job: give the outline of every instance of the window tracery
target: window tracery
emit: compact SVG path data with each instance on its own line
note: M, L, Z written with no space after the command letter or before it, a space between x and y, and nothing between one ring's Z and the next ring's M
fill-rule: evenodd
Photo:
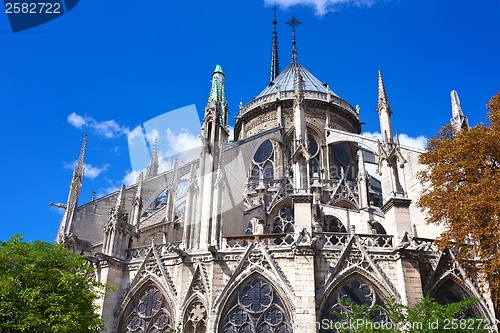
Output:
M250 172L249 181L255 189L261 177L267 185L270 181L274 179L274 152L273 143L269 140L265 140L259 147L255 153L253 159L253 165Z
M207 312L205 305L199 300L195 300L188 306L184 316L184 333L202 333L206 332L206 328Z
M283 234L290 234L294 232L294 213L292 205L284 205L278 212L274 219L272 226L272 233ZM276 238L273 242L277 245L281 245L285 243L290 245L293 241L293 237L290 235L288 235L283 238Z
M324 222L323 231L325 232L346 233L347 233L347 230L339 219L333 216L326 216Z
M341 301L362 305L373 306L375 305L384 306L383 301L371 284L364 280L357 277L355 277L343 282L330 294L327 305L324 308L321 317L321 321L324 322L324 320L334 323L340 320L332 311L343 312L349 311L349 308L340 303ZM387 317L382 312L377 310L372 313L376 322L382 322L387 321ZM333 325L327 328L328 325L321 325L320 333L337 332Z
M159 333L172 328L172 318L170 309L162 292L155 286L151 284L135 295L127 312L121 328L118 332L135 333Z
M273 290L272 286L259 276L255 276L240 286L233 296L226 309L223 313L222 320L219 327L219 333L226 333L255 332L270 333L274 332L285 333L292 333L292 326L288 314L281 299L277 293Z
M315 177L319 177L320 173L319 152L319 146L315 138L310 134L308 134L308 151L310 156L309 163L309 174L310 178Z
M284 205L278 212L274 220L272 232L275 233L294 233L294 216L293 207L290 205Z

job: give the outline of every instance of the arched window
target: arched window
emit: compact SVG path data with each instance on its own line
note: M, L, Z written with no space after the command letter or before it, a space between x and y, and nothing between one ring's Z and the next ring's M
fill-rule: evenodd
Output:
M193 300L190 304L186 309L184 316L184 333L206 333L206 327L207 311L205 306L202 302L198 300Z
M310 156L309 163L309 177L311 178L316 176L319 177L320 173L319 152L319 146L315 138L310 134L308 134L308 151Z
M293 209L291 205L286 205L281 208L278 212L274 220L273 225L272 233L294 233L294 214Z
M150 283L144 287L138 292L134 296L132 300L127 307L124 318L120 324L119 332L134 333L150 333L163 332L173 327L172 314L166 299L162 293L154 284Z
M467 296L463 289L454 281L452 279L448 279L437 288L434 292L432 296L438 303L443 305L458 302L464 300ZM464 314L463 317L467 318L474 317L479 317L480 311L475 311L474 307L469 307Z
M350 180L354 179L353 178L353 173L349 172L352 162L352 147L350 143L346 142L340 142L329 145L329 163L330 169L329 173L331 179L339 179L344 177Z
M282 300L269 283L259 276L253 276L241 285L235 292L231 299L226 306L221 317L218 332L223 333L257 332L268 333L276 332L285 333L292 333L292 327L288 313L286 310Z
M387 233L384 227L379 223L375 221L371 221L370 224L372 230L372 234L386 235Z
M324 222L323 231L325 232L346 233L347 233L347 230L339 219L333 216L326 216Z
M334 323L339 321L340 319L331 312L333 311L342 312L349 311L349 308L340 303L342 301L362 305L372 306L376 305L383 306L383 301L371 284L361 277L355 276L341 283L329 296L328 301L321 314L320 322L324 323L328 322L330 325L321 325L320 333L337 332ZM386 316L381 311L373 311L373 319L378 322L383 322L387 320Z
M249 181L255 189L261 177L267 185L270 181L274 179L274 151L272 142L269 140L265 140L259 147L255 153L253 159L252 167L250 171Z

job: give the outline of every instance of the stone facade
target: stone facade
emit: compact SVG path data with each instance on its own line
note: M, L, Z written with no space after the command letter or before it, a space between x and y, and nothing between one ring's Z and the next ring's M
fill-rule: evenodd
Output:
M425 224L425 216L415 205L421 189L416 174L421 167L418 162L419 150L401 145L392 130L390 108L381 73L378 78L378 109L382 138L378 140L361 136L360 111L339 97L296 61L295 53L292 63L278 75L274 64L271 84L248 104L240 107L236 120L233 142L228 142L227 107L222 68L218 65L213 74L212 85L200 136L202 144L199 160L175 163L172 170L158 174L158 155L154 148L149 168L139 178L136 184L79 206L78 196L83 176L84 143L71 185L67 208L56 240L76 251L89 254L97 269L97 280L114 287L99 304L108 332L160 332L179 327L184 332L330 332L322 325L332 318L330 312L343 299L366 304L383 304L385 297L392 297L404 304L412 305L425 296L432 296L445 303L467 297L479 297L480 301L473 311L489 320L493 319L490 302L479 293L474 281L463 279L464 273L452 262L450 253L437 251L432 242L442 230ZM455 126L467 126L456 95L452 93ZM377 164L380 180L367 173L365 164Z

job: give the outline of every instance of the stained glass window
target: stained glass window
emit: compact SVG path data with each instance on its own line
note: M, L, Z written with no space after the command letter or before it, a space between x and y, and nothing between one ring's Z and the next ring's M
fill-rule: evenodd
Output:
M256 164L260 164L264 162L270 158L273 152L273 149L272 144L270 140L265 140L259 147L256 152L254 156L254 161Z
M232 297L231 301L227 305L222 317L218 332L221 333L250 333L252 332L271 333L277 332L282 333L292 333L292 326L288 314L281 299L269 283L258 276L254 276L241 285Z
M250 172L250 181L254 186L258 183L261 176L266 184L267 183L274 178L274 154L273 143L269 140L265 140L259 147L254 155L252 168Z
M311 178L314 177L319 177L320 175L319 151L319 146L315 138L310 134L308 134L308 151L310 155L309 164L309 175Z
M381 298L370 283L361 278L355 277L345 281L334 290L329 297L328 302L322 313L321 320L322 323L330 323L330 325L321 325L320 332L322 333L337 332L334 325L331 324L340 320L340 319L331 312L336 311L340 312L349 311L348 307L341 304L341 300L350 303L371 306L378 305L383 307L383 302ZM381 311L373 311L374 321L383 322L387 320L387 318Z
M150 284L135 295L127 309L125 318L122 322L119 332L134 333L159 333L172 328L171 312L165 298L160 290L155 286Z

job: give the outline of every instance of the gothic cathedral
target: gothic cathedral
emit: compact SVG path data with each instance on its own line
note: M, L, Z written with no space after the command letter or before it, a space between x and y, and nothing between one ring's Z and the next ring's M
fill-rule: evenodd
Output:
M234 140L229 141L228 112L222 67L217 65L212 75L212 84L200 134L201 150L198 159L177 162L166 172L158 172L158 152L153 148L149 166L138 178L136 184L78 206L84 171L85 137L70 187L70 192L56 241L79 253L87 254L97 269L96 279L114 288L98 305L109 332L126 333L168 332L176 329L182 332L271 332L290 333L331 332L332 309L340 307L342 299L361 304L381 304L389 297L411 306L427 295L445 303L473 296L481 299L471 311L493 322L494 317L490 301L479 292L475 282L465 278L462 270L453 263L451 253L438 251L432 243L442 230L435 226L425 224L425 215L415 206L422 188L415 174L421 169L418 158L421 151L401 144L391 125L392 112L381 73L378 73L378 113L382 135L380 140L362 136L359 108L350 105L298 62L294 29L300 22L293 17L288 23L293 29L291 62L283 71L279 69L275 18L274 26L270 82L253 100L240 107L235 119ZM468 125L456 94L452 91L452 124L460 128ZM379 178L366 172L368 163L376 166Z

